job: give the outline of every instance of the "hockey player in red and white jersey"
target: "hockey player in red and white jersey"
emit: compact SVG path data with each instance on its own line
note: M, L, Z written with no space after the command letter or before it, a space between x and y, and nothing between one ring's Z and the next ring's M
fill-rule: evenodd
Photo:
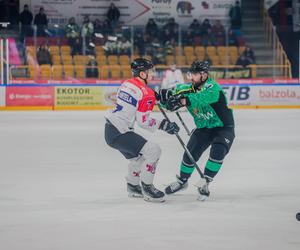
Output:
M134 78L125 81L118 90L117 97L117 101L115 109L106 116L107 121L105 125L105 139L108 145L120 151L130 162L128 166L128 173L126 177L127 183L127 189L129 196L136 197L143 197L145 201L164 202L164 193L154 187L153 182L154 176L159 158L161 154L161 149L157 144L147 140L140 135L134 132L134 126L135 122L141 127L152 132L158 129L163 130L170 134L176 134L179 130L178 125L174 122L168 122L166 119L158 120L150 116L156 101L154 91L147 86L148 81L152 79L153 75L153 65L151 61L143 58L137 58L131 63L131 68Z

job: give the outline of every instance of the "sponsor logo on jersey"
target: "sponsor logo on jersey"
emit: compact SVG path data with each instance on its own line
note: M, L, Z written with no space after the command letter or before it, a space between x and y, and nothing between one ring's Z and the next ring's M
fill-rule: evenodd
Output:
M138 105L137 104L137 100L132 96L128 93L123 91L119 91L118 95L118 99L119 99L125 102L134 106Z
M194 115L195 115L200 119L208 120L213 117L213 113L212 112L200 113L199 114L199 110L200 109L196 108L193 110Z

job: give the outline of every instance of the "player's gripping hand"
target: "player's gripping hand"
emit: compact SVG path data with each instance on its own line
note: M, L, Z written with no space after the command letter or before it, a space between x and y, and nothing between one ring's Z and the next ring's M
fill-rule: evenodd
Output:
M184 103L185 98L183 96L177 95L176 96L172 96L167 100L165 105L167 110L171 111L175 111L179 109L184 106L185 106L185 101Z
M159 129L160 129L170 134L174 134L179 132L180 129L178 125L174 122L170 122L165 119L163 120L162 121L159 127Z
M159 98L158 100L164 105L172 95L172 89L162 89L160 90L159 91L159 92L157 96Z

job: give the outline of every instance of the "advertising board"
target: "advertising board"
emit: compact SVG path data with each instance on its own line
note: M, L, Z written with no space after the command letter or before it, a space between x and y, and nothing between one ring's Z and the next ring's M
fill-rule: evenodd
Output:
M50 86L42 86L44 87L38 86L7 86L6 89L6 106L53 106L54 96L54 87Z
M98 86L56 86L55 89L55 106L58 107L90 107L94 106L94 107L98 106L103 105L103 92L102 87Z

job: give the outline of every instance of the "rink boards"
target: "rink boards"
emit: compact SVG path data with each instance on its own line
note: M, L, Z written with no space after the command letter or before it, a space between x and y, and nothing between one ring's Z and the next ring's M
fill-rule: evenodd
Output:
M12 84L8 86L0 86L0 110L104 110L113 106L115 102L117 90L121 83L101 83L99 84ZM296 83L243 83L222 83L221 85L227 96L229 104L233 108L300 108L300 84ZM152 83L151 87L157 89L160 85Z

